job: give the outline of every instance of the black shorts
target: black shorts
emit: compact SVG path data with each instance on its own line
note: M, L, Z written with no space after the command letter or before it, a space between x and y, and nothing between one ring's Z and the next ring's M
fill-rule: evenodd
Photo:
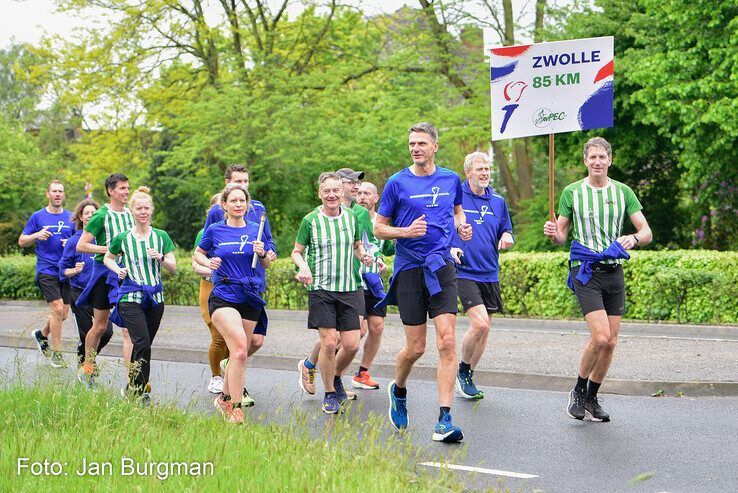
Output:
M113 306L109 299L110 286L107 283L107 275L102 275L97 281L88 295L88 304L92 306L94 309L103 310L110 310ZM107 268L100 265L96 265L95 268Z
M574 279L574 290L583 315L599 310L605 310L608 316L622 316L625 311L625 290L623 270L621 265L604 265L592 264L592 277L586 286L575 278L579 270L578 266L571 269L571 274Z
M358 296L357 291L333 292L319 289L308 291L308 323L307 325L309 329L327 328L334 328L339 331L360 330L358 304L357 300Z
M64 282L60 281L59 277L49 274L39 273L36 279L36 282L47 303L60 299L62 299L64 304L69 305L71 298L70 284L68 281Z
M482 282L461 278L458 279L458 295L464 312L473 307L479 305L484 305L488 314L495 313L501 313L503 309L499 284L498 282Z
M363 313L364 317L373 316L384 318L386 317L387 311L386 307L379 308L375 308L375 306L381 299L376 297L372 294L371 290L367 289L364 292L364 299L365 309Z
M242 319L257 322L260 318L263 307L256 308L247 303L236 303L225 300L211 294L208 300L208 306L211 319L214 312L218 309L227 307L236 309L239 313Z
M403 324L412 326L425 324L429 315L431 319L442 314L456 314L458 310L457 303L457 284L458 278L456 269L452 262L447 262L445 266L436 272L442 291L431 297L427 288L422 267L414 268L402 271L397 275L396 286L399 313Z
M363 287L359 286L356 292L356 305L358 313L360 317L364 317L366 310L365 295L365 291Z

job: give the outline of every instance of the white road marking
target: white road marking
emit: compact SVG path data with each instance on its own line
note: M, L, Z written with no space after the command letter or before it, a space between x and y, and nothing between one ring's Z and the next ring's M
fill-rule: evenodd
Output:
M477 472L486 474L516 478L521 479L528 479L537 478L537 475L490 469L485 468L443 463L433 462L424 462L419 464L421 465L429 467L444 468L473 472Z

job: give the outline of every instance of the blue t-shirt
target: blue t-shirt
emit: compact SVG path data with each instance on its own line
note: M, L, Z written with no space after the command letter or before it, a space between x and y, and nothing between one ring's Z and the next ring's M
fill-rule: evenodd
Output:
M76 246L84 230L76 230L74 235L68 239L64 247L62 256L58 263L60 280L68 279L73 287L83 290L89 281L92 272L95 254L76 252ZM64 274L64 270L74 268L77 262L84 262L84 267L80 273L68 278ZM95 244L94 237L91 244Z
M222 261L221 266L213 272L213 280L214 286L213 295L230 302L241 303L248 301L248 297L244 296L242 286L238 284L229 284L221 281L225 278L229 280L243 280L252 279L263 285L263 276L255 269L251 267L253 255L253 243L257 236L259 227L258 223L247 221L246 226L239 228L228 226L225 220L211 225L206 229L198 246L212 257L220 257Z
M64 209L61 213L55 214L48 212L46 207L33 213L26 224L23 230L23 235L28 235L33 234L41 230L46 226L52 234L46 241L36 241L36 252L37 256L36 273L41 274L58 275L58 262L62 255L63 249L62 240L66 240L72 236L74 232L74 227L71 221L72 212L68 210Z
M433 174L426 176L416 176L407 167L389 178L384 189L377 213L390 219L394 227L406 227L423 214L427 222L427 234L417 238L398 238L395 262L402 261L402 249L406 248L423 257L427 257L431 253L438 254L450 260L449 250L454 229L454 206L462 204L462 193L461 182L457 174L446 168L437 166Z
M462 208L465 213L467 221L473 228L473 235L470 241L464 242L454 230L452 246L461 248L464 252L462 259L462 264L456 264L459 277L480 282L499 282L499 253L497 247L499 240L504 232L512 233L512 225L506 203L503 197L487 187L482 196L476 195L471 190L467 180L462 184L463 194Z
M208 211L204 228L206 229L211 225L225 220L223 207L219 203L212 206ZM262 212L266 212L265 206L259 201L251 200L249 209L244 219L259 224ZM273 241L268 216L265 222L262 240L265 246L265 251L273 250L276 254L277 251Z

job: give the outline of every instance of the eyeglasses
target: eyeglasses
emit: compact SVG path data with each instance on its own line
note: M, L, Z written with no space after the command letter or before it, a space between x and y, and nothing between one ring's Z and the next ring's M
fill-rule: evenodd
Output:
M351 180L346 179L342 179L342 182L350 184L352 186L359 186L361 185L361 181Z

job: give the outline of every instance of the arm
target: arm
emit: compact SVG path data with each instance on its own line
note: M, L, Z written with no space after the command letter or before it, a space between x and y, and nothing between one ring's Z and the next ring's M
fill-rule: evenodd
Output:
M102 246L91 243L95 238L92 234L84 230L77 244L77 252L83 253L100 254L106 254L108 250L107 246Z
M305 285L312 284L312 274L307 263L303 257L305 246L297 242L296 241L290 256L293 261L299 270L296 276L297 280Z
M389 225L389 218L381 215L377 213L377 220L374 229L374 233L377 238L388 240L392 240L400 238L414 238L424 236L427 230L427 224L424 214L414 220L410 226L406 227L395 227Z
M192 263L192 267L194 272L201 276L208 277L212 275L212 272L209 267L203 266L196 260L193 253Z
M199 264L204 267L208 267L212 275L212 271L217 270L221 263L221 259L218 257L214 257L208 258L206 255L206 251L201 248L202 247L197 247L193 253L193 260Z
M76 246L73 242L68 242L63 249L62 257L59 259L58 266L64 276L70 278L80 273L84 267L84 262L75 262L76 256Z
M544 234L549 237L553 243L560 246L564 244L566 241L571 224L570 219L564 216L559 215L556 222L547 221L544 225Z
M51 237L52 233L46 228L41 229L41 230L31 234L21 234L19 238L18 243L20 247L25 248L29 247L33 245L38 241L44 241Z
M471 225L466 222L466 217L461 205L456 205L454 208L454 226L458 235L464 241L469 241L472 236L472 229Z
M168 272L173 273L176 271L176 261L175 257L174 252L168 252L159 260L162 265Z
M265 250L265 243L261 241L254 241L253 246L253 251L254 255L257 255L260 265L265 269L269 267L271 263L272 259Z
M369 253L365 250L362 241L354 241L354 256L362 263L367 266L371 266L374 261L374 257Z
M626 250L629 250L633 248L637 245L644 246L652 242L653 238L652 232L642 212L640 211L634 213L630 216L630 220L635 227L637 231L635 234L622 236L616 240L621 243Z
M104 257L103 262L106 267L115 273L116 273L119 279L124 279L127 275L127 269L119 267L116 261L116 255L110 252L106 252Z

